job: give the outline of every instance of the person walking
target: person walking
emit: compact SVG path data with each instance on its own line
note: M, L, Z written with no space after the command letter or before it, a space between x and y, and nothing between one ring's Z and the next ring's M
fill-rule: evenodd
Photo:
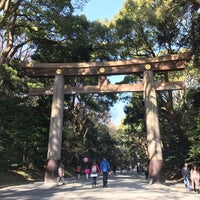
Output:
M64 166L62 162L60 161L59 160L58 167L58 172L57 183L57 187L61 181L63 185L65 184L64 177Z
M100 174L100 169L95 160L94 160L91 167L91 171L90 176L92 179L92 188L96 188L97 179L98 175L99 172Z
M188 192L190 192L190 171L188 165L188 163L185 163L184 166L181 171L182 173L184 183L186 188L187 188Z
M146 165L145 164L144 171L144 172L146 180L148 180L149 174L148 170L148 166Z
M196 166L193 166L193 167L190 172L191 178L192 186L194 190L194 192L198 192L199 194L199 188L200 174Z
M103 175L103 187L107 187L108 177L109 172L111 171L110 164L106 159L103 159L100 164L100 168Z
M77 165L76 168L77 180L81 179L80 178L81 170L81 165Z
M90 170L88 166L87 166L84 171L84 172L86 176L86 180L90 179L89 178Z

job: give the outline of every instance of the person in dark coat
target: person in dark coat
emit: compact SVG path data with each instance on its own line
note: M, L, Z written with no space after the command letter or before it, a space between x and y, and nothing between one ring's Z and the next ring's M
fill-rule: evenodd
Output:
M188 166L188 163L185 163L184 166L181 171L182 173L183 180L186 188L187 188L188 192L190 192L190 170Z

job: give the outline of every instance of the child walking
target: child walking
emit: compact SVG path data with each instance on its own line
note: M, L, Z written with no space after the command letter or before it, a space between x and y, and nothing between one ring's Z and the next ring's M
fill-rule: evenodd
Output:
M86 180L90 179L89 178L90 170L88 166L87 166L84 171L84 172L86 176Z

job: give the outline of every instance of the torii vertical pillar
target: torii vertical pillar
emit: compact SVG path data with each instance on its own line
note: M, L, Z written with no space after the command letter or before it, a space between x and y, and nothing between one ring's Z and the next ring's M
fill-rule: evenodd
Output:
M157 103L155 85L153 77L153 72L150 70L148 70L144 72L144 92L145 110L146 120L147 138L149 162L149 172L150 182L151 184L156 183L164 183L164 180L162 174L163 161L162 152L159 123L157 107Z
M45 174L45 182L47 183L52 182L56 182L58 160L62 159L61 158L61 153L62 137L63 121L64 101L64 79L62 75L56 75L55 77L54 88L52 104L51 117L50 125L49 140L48 146L47 161L46 169Z

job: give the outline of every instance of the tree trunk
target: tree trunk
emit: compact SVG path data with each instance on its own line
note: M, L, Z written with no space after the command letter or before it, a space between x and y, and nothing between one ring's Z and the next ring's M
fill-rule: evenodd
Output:
M164 183L164 179L162 173L163 162L162 151L160 135L159 121L158 118L157 106L156 93L155 86L153 78L153 72L149 70L144 72L144 91L145 109L146 119L147 139L148 148L149 160L150 160L149 165L149 172L150 182L151 184L156 183Z
M47 158L47 162L45 174L45 182L56 182L57 172L57 168L58 162L61 158L61 151L62 139L63 119L64 99L64 79L62 75L56 75L55 79L54 88L53 99L52 103L51 118L50 127L49 140Z

